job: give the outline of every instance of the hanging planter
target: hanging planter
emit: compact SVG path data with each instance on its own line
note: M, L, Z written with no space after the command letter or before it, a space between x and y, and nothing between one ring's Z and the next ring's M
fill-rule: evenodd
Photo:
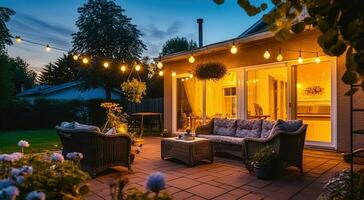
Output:
M206 63L197 65L194 71L194 74L197 79L202 80L218 80L222 78L226 75L227 71L227 69L225 65L221 63L217 62L208 62L210 63Z
M137 103L141 103L141 101L144 95L146 95L146 86L145 82L143 82L137 79L133 78L131 81L129 80L121 84L122 90L123 92L127 97L130 102Z

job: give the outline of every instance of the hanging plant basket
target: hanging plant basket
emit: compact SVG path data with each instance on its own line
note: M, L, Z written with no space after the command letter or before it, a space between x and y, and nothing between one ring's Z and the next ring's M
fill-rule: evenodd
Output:
M227 71L227 69L225 65L221 63L217 62L208 62L210 63L206 63L197 65L194 71L194 74L197 79L202 80L218 80L222 78L226 75Z
M121 84L121 87L123 92L127 97L130 102L137 103L141 103L141 99L142 100L144 95L146 95L146 86L145 82L143 82L137 79L133 78L131 81L129 80Z

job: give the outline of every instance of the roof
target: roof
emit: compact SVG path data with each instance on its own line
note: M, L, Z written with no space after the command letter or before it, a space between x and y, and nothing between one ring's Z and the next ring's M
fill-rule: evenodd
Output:
M37 85L29 89L19 93L15 96L19 97L32 96L36 96L48 94L61 91L70 88L75 87L79 87L81 83L78 81L72 81L74 82L69 82L57 85ZM114 88L114 91L121 94L121 91L117 89Z
M252 35L259 34L257 33L267 32L269 29L268 24L264 22L262 18L259 20L251 26L241 34L240 33L239 38L246 37Z

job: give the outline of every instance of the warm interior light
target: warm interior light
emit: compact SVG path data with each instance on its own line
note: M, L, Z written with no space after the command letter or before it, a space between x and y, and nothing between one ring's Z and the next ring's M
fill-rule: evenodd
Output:
M22 40L20 36L16 36L15 39L16 42L18 43L22 42Z
M278 60L276 61L280 61L279 62L283 60L283 57L281 53L278 54L276 59Z
M84 64L90 63L89 62L88 58L83 58L82 61Z
M45 50L48 52L52 51L51 50L51 48L49 44L47 44Z
M195 61L195 59L193 55L191 55L188 60L190 64L191 63L194 63Z
M176 76L176 72L172 72L171 76L172 74L172 77L174 77Z
M136 65L135 68L136 71L140 71L141 67L140 65Z
M184 82L184 79L182 77L181 81Z
M103 64L104 68L108 68L109 67L109 63L108 62L104 62Z
M74 56L73 54L73 58L75 61L79 59L79 57L76 53Z
M233 45L230 50L230 51L232 54L236 54L238 50L236 46L234 45Z
M269 59L270 58L270 54L268 50L267 49L264 53L263 57L266 59Z
M189 75L189 78L193 79L191 78L193 78L193 74L191 72Z
M126 71L126 66L124 65L122 65L120 69L123 73L124 72Z
M303 63L303 59L301 53L301 51L299 51L299 56L297 60L298 63L301 64Z
M157 64L157 68L160 69L164 68L163 67L163 63L159 61Z
M315 61L317 64L321 62L318 52L317 55L315 59Z
M190 79L189 78L185 78L186 81Z
M164 74L162 70L160 71L159 72L159 76L163 76L163 74Z

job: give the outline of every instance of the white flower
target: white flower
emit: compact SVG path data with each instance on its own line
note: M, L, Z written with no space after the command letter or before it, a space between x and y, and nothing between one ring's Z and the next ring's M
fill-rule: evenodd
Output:
M20 140L18 143L18 146L24 148L25 148L29 147L29 143L28 142L24 140Z
M62 154L58 153L53 153L51 156L51 161L58 161L63 162L64 160L64 158Z
M21 169L21 171L23 174L30 175L33 173L33 167L31 166L24 165Z
M5 197L5 199L11 200L15 200L18 195L19 197L19 192L18 188L17 188L14 186L10 186L5 188L1 190L0 191L0 197Z
M83 159L83 154L78 152L74 152L70 153L67 153L66 157L68 158L66 159L75 160L79 160Z
M26 200L45 200L46 198L46 197L45 193L36 191L32 191L34 192L30 192L26 197Z

